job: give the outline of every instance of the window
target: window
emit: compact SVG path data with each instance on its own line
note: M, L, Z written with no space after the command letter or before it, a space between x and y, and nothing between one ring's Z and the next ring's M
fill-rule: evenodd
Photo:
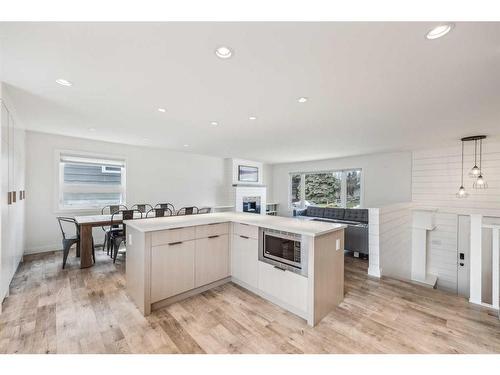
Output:
M325 172L296 173L290 174L290 204L291 208L306 207L310 205L325 207L338 207L357 208L361 207L361 169L353 170L331 171Z
M87 209L100 208L107 205L114 204L125 204L125 160L109 159L64 153L60 153L58 162L59 166L59 193L58 195L59 209Z

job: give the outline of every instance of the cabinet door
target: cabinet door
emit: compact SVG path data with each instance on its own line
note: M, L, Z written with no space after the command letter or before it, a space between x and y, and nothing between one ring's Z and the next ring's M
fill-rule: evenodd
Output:
M258 276L259 272L258 265L258 240L256 239L234 234L233 239L231 257L231 275L235 278L252 287L258 288Z
M305 277L289 271L285 271L263 262L259 262L259 289L269 295L284 303L285 304L303 312L307 311L307 301L308 279Z
M195 286L197 287L202 286L229 276L229 252L228 235L215 235L210 237L196 240L195 261Z
M152 247L151 266L151 302L156 302L169 297L176 295L194 288L194 279L195 241L190 241L180 242L157 246Z

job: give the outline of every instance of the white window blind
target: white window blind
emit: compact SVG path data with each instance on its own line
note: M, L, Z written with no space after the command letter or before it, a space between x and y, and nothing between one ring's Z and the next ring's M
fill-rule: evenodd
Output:
M126 168L124 160L114 159L108 159L61 153L59 160L59 209L85 209L100 208L107 205L114 204L125 204L125 174Z

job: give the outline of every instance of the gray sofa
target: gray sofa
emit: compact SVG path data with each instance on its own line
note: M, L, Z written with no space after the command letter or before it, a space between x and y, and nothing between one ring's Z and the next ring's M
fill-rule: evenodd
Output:
M345 242L344 246L347 251L358 252L365 255L369 255L368 236L368 209L355 209L333 208L327 208L312 206L310 206L304 209L296 209L294 212L294 216L305 216L311 218L311 220L338 223L346 224L347 226L345 233Z

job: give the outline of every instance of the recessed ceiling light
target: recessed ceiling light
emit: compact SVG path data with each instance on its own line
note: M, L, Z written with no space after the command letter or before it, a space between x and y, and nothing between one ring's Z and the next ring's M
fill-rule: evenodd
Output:
M253 120L252 121L257 119L258 118L254 116L250 116L249 119L249 120Z
M189 144L184 144L183 147L189 147Z
M219 125L218 122L214 121L213 120L210 124L213 126L218 126Z
M451 23L447 23L449 24L445 24L437 26L432 29L426 34L426 38L430 40L436 39L441 37L445 35L450 32L454 25Z
M91 132L95 132L96 130L97 129L90 127L92 128L88 128L89 131Z
M166 109L164 108L158 108L158 111L164 113L166 112Z
M227 59L231 57L233 52L232 51L229 47L223 46L219 46L215 51L216 56L222 59Z
M56 82L57 83L63 86L67 86L68 87L72 86L72 83L70 81L63 79L57 79Z
M297 99L299 103L304 103L308 101L308 98L306 97L300 97Z

